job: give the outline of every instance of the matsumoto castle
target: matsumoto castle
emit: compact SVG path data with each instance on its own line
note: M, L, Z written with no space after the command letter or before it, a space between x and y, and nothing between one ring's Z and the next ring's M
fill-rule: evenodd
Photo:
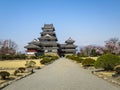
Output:
M65 44L61 44L57 42L58 40L56 36L55 29L53 25L54 24L44 24L44 27L42 27L42 32L40 33L40 37L37 39L32 40L34 41L29 42L27 46L24 47L28 50L26 50L26 54L31 56L32 55L56 55L63 56L69 54L76 54L76 47L78 46L74 45L74 41L75 42L72 38L67 38L69 39L65 41Z

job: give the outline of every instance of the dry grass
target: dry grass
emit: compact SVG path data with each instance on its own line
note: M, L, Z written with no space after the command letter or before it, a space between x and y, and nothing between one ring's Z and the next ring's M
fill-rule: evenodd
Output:
M25 67L26 61L31 61L29 60L9 60L5 61L0 61L0 68L14 68ZM36 66L40 66L40 67L44 65L40 64L40 60L31 60L36 62Z
M14 74L14 72L15 70L8 70L12 68L19 68L19 67L25 67L26 61L31 61L31 60L5 60L5 61L0 61L0 68L5 68L6 70L0 70L0 71L8 71L10 73L10 77L12 77L12 78L18 78L18 76L14 76L13 74ZM35 59L35 60L32 60L32 61L35 61L36 62L36 66L43 67L44 65L43 64L40 64L40 59L38 60ZM27 72L26 73L19 73L20 76L27 75L28 73ZM7 80L2 80L0 79L0 84L6 82ZM1 78L1 77L0 77Z
M113 74L116 72L114 71L104 71L102 72L98 72L101 74L108 77L112 77L112 73Z
M14 80L14 79L17 79L17 78L29 74L30 72L19 73L15 77L14 72L15 70L5 70L5 71L8 71L10 74L9 78L12 78ZM4 83L10 80L2 80L0 79L0 84ZM0 70L1 72L2 70ZM1 78L1 77L0 78Z
M82 59L91 58L95 60L97 60L98 57L85 57Z

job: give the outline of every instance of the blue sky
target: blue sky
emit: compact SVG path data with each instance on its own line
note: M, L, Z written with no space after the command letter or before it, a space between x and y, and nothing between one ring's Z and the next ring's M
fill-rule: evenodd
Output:
M44 24L48 24L50 23L54 24L54 26L56 30L57 37L60 43L64 43L64 41L70 37L71 37L75 40L77 45L80 46L91 45L98 45L103 46L105 41L111 38L116 37L120 39L120 0L0 0L0 39L10 39L16 42L20 51L25 51L24 46L29 42L36 38L40 37L40 32L42 32L41 28Z

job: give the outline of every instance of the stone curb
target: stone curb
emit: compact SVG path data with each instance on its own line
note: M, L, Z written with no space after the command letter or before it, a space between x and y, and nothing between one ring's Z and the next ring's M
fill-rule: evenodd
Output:
M118 81L108 77L101 74L99 74L96 72L92 71L92 74L96 75L96 76L105 80L109 82L117 85L120 86L120 82L118 82Z

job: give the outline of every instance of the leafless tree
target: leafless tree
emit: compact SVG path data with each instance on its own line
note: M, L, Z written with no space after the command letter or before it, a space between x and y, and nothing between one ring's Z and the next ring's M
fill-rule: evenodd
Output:
M104 48L99 46L89 45L87 46L86 46L82 48L81 47L80 53L85 56L96 56L104 54Z
M10 40L0 40L0 54L15 54L17 49L17 45L14 41Z

